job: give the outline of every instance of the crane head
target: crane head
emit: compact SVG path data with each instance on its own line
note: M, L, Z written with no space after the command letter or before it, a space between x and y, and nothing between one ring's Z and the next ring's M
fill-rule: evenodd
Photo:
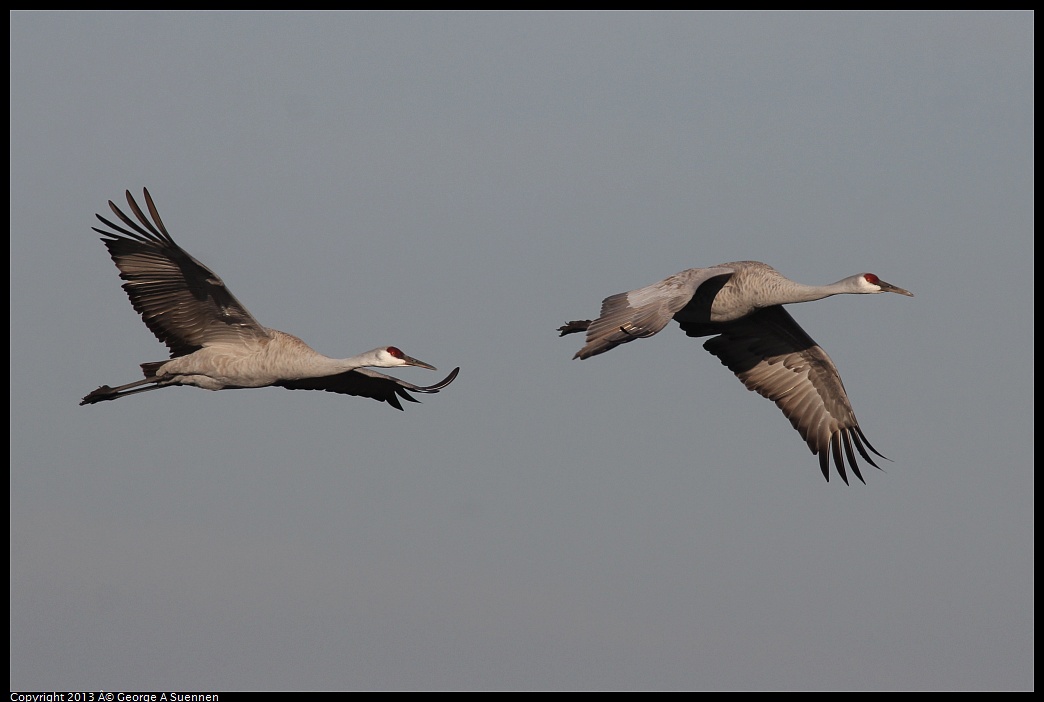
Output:
M865 292L873 293L890 292L912 297L914 296L911 292L888 283L882 280L876 275L872 273L865 273L858 276Z
M389 346L375 350L377 363L373 364L378 367L387 367L416 366L432 370L437 370L434 366L409 356L395 346Z

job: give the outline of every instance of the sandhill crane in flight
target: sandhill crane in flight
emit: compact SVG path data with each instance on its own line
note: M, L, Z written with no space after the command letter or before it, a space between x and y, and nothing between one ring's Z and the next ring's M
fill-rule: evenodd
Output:
M459 367L434 386L419 386L366 368L413 366L431 369L435 367L407 355L394 346L381 347L350 358L336 359L321 355L295 336L262 326L231 293L219 277L175 243L163 225L149 191L143 191L151 223L127 190L127 202L138 222L131 219L110 200L109 207L128 229L96 215L109 230L96 228L125 282L122 287L152 333L170 349L170 360L140 364L146 379L116 387L102 386L82 398L81 406L175 385L190 385L210 390L273 386L324 391L373 398L402 410L400 399L418 403L409 393L436 393L455 380Z
M831 454L842 481L848 484L842 449L854 474L863 482L852 446L873 466L879 468L866 449L883 458L865 437L857 421L837 369L823 349L796 323L782 305L816 300L839 294L868 294L890 292L913 297L910 292L887 283L871 273L858 274L825 286L808 286L791 281L766 264L754 261L741 261L682 271L650 286L605 298L599 319L571 321L559 328L560 335L586 331L586 343L573 358L586 359L631 341L655 335L674 318L689 337L713 336L703 347L721 360L748 388L775 402L819 459L824 477L828 480Z

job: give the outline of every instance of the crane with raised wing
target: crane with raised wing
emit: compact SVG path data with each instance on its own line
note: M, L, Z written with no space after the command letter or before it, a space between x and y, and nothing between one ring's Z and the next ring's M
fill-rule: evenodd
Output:
M212 390L274 386L292 389L309 389L372 398L402 410L401 400L418 402L410 393L435 394L455 380L459 367L435 385L421 386L369 369L414 366L434 370L434 366L408 356L395 346L383 346L349 358L331 358L319 353L293 335L262 326L232 294L218 276L174 242L163 223L147 188L143 195L152 221L146 217L128 190L125 196L137 223L110 201L109 206L125 227L96 214L107 229L96 228L125 282L123 286L134 308L154 335L170 349L170 360L141 363L144 379L116 387L104 385L86 395L79 404L93 404L169 386L186 385Z

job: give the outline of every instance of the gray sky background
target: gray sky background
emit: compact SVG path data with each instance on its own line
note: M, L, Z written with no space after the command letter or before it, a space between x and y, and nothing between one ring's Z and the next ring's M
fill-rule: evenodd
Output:
M1032 689L1034 685L1033 351L1034 15L1030 13L18 13L11 13L11 689ZM139 363L166 357L128 302L93 225L95 214L148 186L173 237L216 272L262 323L298 335L327 355L346 356L389 343L440 368L396 373L425 384L461 365L457 383L403 412L360 398L273 389L213 393L179 387L85 408L76 403L95 386L137 380ZM823 481L816 461L775 405L751 393L677 326L586 362L570 360L582 339L555 336L563 320L596 316L601 300L684 269L740 259L763 260L801 283L827 283L866 270L917 295L843 296L790 309L838 365L866 435L892 462L864 472L868 485Z

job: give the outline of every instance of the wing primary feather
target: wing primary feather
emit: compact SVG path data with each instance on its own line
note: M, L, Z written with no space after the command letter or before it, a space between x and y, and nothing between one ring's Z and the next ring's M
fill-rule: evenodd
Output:
M836 467L842 479L847 486L849 483L841 451L841 444L839 435L835 433L830 440L830 452L832 453Z
M429 386L421 386L366 368L358 368L335 375L279 381L274 385L289 389L315 390L366 397L387 403L396 409L403 410L400 399L416 403L421 401L411 396L411 392L434 394L449 385L458 376L459 366L440 382Z
M95 214L96 218L112 229L139 242L152 243L156 243L154 239L147 234L141 227L127 220L128 224L136 231L130 231L112 222L99 214ZM112 232L103 230L96 227L92 227L93 230L107 237L116 239ZM122 214L117 208L116 212L120 214L122 219Z
M149 219L145 217L142 211L128 190L127 195L128 205L141 224L152 233L155 238L164 239L163 235L160 233ZM125 216L117 209L116 213L122 217ZM145 192L151 205L151 198L145 190ZM150 209L150 212L155 212L154 204Z
M865 484L865 481L862 476L854 453L851 438L851 432L845 430L841 430L840 433L844 443L845 453L848 459L851 470L858 479Z

